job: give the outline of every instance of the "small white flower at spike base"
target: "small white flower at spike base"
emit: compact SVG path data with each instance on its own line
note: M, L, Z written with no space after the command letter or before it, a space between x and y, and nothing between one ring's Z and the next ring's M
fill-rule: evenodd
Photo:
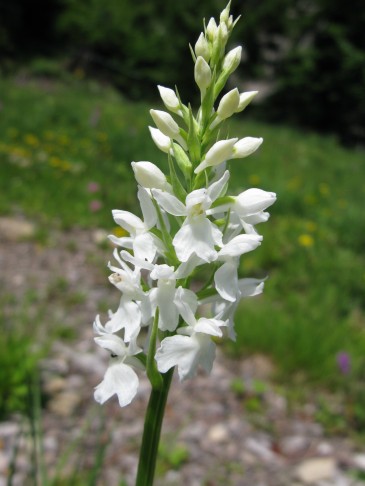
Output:
M209 44L205 37L203 33L201 33L195 45L195 51L196 57L200 56L204 58L206 62L209 62L210 57L210 53Z
M147 189L151 189L154 188L164 190L171 191L171 185L167 181L165 174L154 164L145 160L140 162L132 162L131 165L137 182L143 187Z
M181 114L180 106L180 102L176 94L172 89L168 88L158 85L158 87L160 94L162 100L167 109L175 113L180 114Z
M112 356L110 364L101 383L95 387L94 397L96 401L102 404L115 394L117 395L120 407L123 407L131 403L137 392L139 384L138 376L130 366L141 368L142 366L139 360L132 355L142 351L136 347L134 342L127 348L122 339L113 334L104 334L95 338L96 343L100 346L110 351Z
M195 81L203 95L210 84L212 78L212 74L209 65L202 56L198 56L195 64L194 73Z
M216 319L201 318L197 321L193 317L194 321L186 327L177 329L179 334L163 339L155 357L159 371L163 373L167 372L172 367L177 366L179 377L181 381L192 377L196 374L199 364L208 374L211 371L215 356L215 345L210 336L222 337L222 332L220 327L226 326L226 322Z
M218 141L209 149L201 163L200 163L193 172L197 174L208 167L218 166L225 161L232 158L233 152L233 148L239 138L233 138L231 139Z
M236 113L242 112L248 105L258 93L258 91L248 91L250 92L245 92L240 94L239 97L240 98L239 103L237 108Z
M263 142L262 138L246 137L241 139L234 145L233 150L232 159L240 158L244 158L250 155L258 149Z

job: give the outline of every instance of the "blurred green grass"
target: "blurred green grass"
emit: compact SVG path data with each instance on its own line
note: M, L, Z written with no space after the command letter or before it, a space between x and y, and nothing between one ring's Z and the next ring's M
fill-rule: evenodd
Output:
M242 259L240 271L242 276L269 276L263 296L243 302L236 319L238 335L237 342L225 345L225 349L236 357L245 353L262 352L272 356L282 376L303 374L311 380L336 385L349 378L341 375L336 359L337 353L347 351L352 361L352 374L355 381L364 378L365 332L364 321L365 289L365 216L363 208L364 192L364 151L344 150L335 139L293 130L289 127L260 124L251 120L244 114L230 124L230 134L237 136L263 136L265 141L259 152L245 160L233 161L231 182L236 192L255 186L278 193L278 201L271 209L272 216L268 223L257 228L264 234L263 246ZM131 160L149 160L161 165L165 165L164 156L152 145L147 126L151 123L146 103L129 103L111 88L86 81L33 83L29 81L0 80L2 110L0 120L0 214L22 213L43 225L57 225L64 229L75 226L112 228L111 208L136 209L136 188L130 167ZM90 183L97 183L96 191L90 191Z

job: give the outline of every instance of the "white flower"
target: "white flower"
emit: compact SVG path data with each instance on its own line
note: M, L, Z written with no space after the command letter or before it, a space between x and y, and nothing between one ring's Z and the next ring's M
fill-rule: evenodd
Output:
M114 210L112 211L115 222L130 233L131 237L117 237L110 234L109 239L114 243L125 248L133 249L134 255L140 258L145 259L150 262L154 259L160 244L157 237L148 231L155 226L157 222L157 214L149 195L146 190L140 186L138 190L138 198L140 203L144 221L140 218L132 213L122 210Z
M238 257L245 253L252 251L260 245L263 238L258 235L251 235L243 234L235 237L224 246L218 253L218 260L225 262L215 273L214 278L216 289L222 298L231 302L235 301L239 295L238 278L237 269L239 262Z
M155 356L158 368L160 372L165 373L171 368L177 365L180 381L195 376L199 364L203 367L208 374L211 371L215 356L215 345L210 336L222 337L221 327L227 325L224 321L217 319L200 318L197 322L192 314L187 322L188 326L183 328L179 328L175 336L164 338L160 347L157 351Z
M206 212L214 201L218 198L226 183L229 177L229 173L227 170L222 178L218 181L214 183L207 189L199 189L194 191L187 195L185 205L174 196L157 190L153 190L153 194L160 206L167 212L175 216L186 216L185 221L174 237L173 244L179 261L183 262L187 262L194 253L200 258L206 262L210 262L216 259L217 253L214 247L217 245L222 247L222 234L218 227L209 220L206 216Z
M180 301L183 300L186 304L190 306L191 312L195 313L198 305L197 297L192 290L180 288L176 289L176 275L173 267L166 265L155 265L149 276L154 280L157 280L157 287L152 288L148 294L151 318L155 315L157 307L159 310L159 317L158 326L161 331L175 331L178 325L180 312L179 312ZM144 301L144 307L148 303Z
M142 366L139 360L132 355L142 351L133 343L127 348L122 339L112 334L104 334L95 338L97 344L111 352L112 356L110 365L107 370L101 383L95 387L94 397L96 401L102 404L115 394L117 395L120 407L123 407L131 403L137 392L139 383L137 375L131 366L141 368Z

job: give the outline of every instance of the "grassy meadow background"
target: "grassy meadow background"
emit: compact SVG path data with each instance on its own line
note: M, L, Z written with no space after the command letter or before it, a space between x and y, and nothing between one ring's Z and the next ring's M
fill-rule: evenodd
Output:
M264 296L243 303L237 316L238 342L225 345L227 352L238 358L246 353L262 352L272 357L284 378L302 377L325 386L339 384L345 380L362 380L364 373L365 336L364 317L365 258L363 253L365 221L363 206L364 194L364 153L360 150L345 150L333 139L279 125L269 125L251 121L248 111L230 122L230 131L238 136L264 136L264 144L256 155L231 163L233 188L237 192L253 186L277 192L278 200L271 210L272 218L258 229L264 234L264 243L258 250L241 258L241 276L268 276ZM47 233L58 227L66 231L74 227L115 229L110 210L116 207L137 211L135 186L130 165L131 160L149 160L164 166L164 156L155 147L149 136L147 125L151 123L148 112L152 104L129 102L111 88L88 81L71 79L66 82L51 82L2 80L0 84L3 106L0 124L0 210L2 214L20 214L37 222L41 244L47 244ZM337 354L349 353L351 370L348 376L343 376L337 362Z

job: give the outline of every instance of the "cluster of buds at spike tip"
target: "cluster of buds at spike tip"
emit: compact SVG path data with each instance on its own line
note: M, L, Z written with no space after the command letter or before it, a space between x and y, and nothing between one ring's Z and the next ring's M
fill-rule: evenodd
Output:
M265 280L239 276L240 257L261 245L263 239L255 226L269 219L268 209L276 200L275 193L257 188L249 188L238 194L228 195L230 173L227 164L235 159L243 159L256 151L262 143L262 137L218 138L226 120L245 109L258 92L254 91L240 93L236 87L221 95L228 78L239 65L241 57L241 46L236 47L226 52L226 45L238 19L233 20L229 4L221 13L218 23L211 18L191 50L194 64L194 78L200 92L201 104L195 113L189 104L182 102L177 90L162 86L157 86L166 111L152 109L150 113L155 126L148 127L153 141L167 157L168 170L166 174L154 163L147 161L131 162L138 188L137 193L141 211L139 216L124 210L113 210L114 221L123 229L123 236L109 236L115 246L109 281L122 293L118 309L114 312L110 311L107 322L103 325L98 315L95 321L96 343L111 353L111 362L102 382L96 387L95 398L100 404L116 394L122 407L131 402L138 390L138 369L145 370L153 387L158 387L164 373L176 366L181 380L194 376L200 366L208 372L212 369L215 354L216 338L226 334L230 339L235 339L234 316L240 300L262 293Z

